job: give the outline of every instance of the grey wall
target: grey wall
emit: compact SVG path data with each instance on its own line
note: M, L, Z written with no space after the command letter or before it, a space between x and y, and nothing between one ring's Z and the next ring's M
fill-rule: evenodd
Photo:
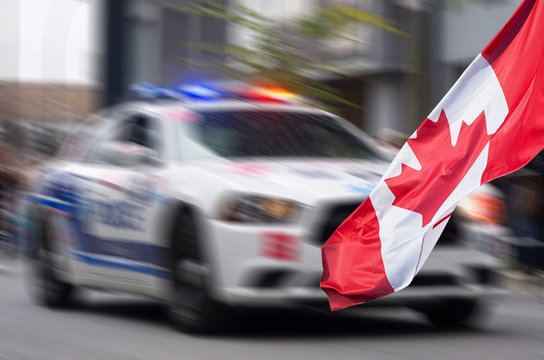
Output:
M365 80L365 97L363 105L365 110L366 124L365 131L371 135L375 136L379 134L380 130L387 128L395 129L399 131L408 132L409 125L407 120L408 116L406 112L407 104L405 83L402 76L398 74L391 74L389 75L376 75L369 77Z
M442 10L441 38L439 52L439 61L451 63L462 63L470 62L492 39L507 21L521 2L518 0L509 0L507 1L500 1L488 6L483 5L470 7L464 11Z
M436 8L430 13L431 29L429 43L430 48L429 55L429 104L432 109L447 92L470 63L484 48L493 38L507 21L521 2L521 0L470 0L463 3L451 3L448 7L444 1L439 3L445 6Z

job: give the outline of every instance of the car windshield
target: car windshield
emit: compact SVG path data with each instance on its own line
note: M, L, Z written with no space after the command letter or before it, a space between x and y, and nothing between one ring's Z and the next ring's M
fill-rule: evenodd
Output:
M193 151L196 144L206 151L222 157L232 158L245 157L325 157L366 159L379 157L361 138L348 130L332 117L325 114L316 114L297 112L263 111L206 111L198 113L200 120L185 124L184 128L188 130L189 138L193 144Z

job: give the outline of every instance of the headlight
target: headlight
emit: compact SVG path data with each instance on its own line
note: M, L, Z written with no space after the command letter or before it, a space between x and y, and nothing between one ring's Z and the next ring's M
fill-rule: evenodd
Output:
M232 222L251 223L284 223L293 222L297 220L302 210L302 205L294 201L281 198L252 195L240 195L225 200L219 207L215 217L221 220Z

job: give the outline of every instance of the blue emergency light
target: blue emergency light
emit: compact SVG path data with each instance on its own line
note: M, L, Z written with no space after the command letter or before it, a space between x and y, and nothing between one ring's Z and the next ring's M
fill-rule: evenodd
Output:
M132 94L140 98L147 99L155 99L168 97L168 90L152 85L148 84L136 84L130 87L130 91Z
M189 84L185 85L179 86L174 89L174 91L179 93L191 99L204 100L215 100L220 99L225 97L225 93L211 87L206 86L199 84Z

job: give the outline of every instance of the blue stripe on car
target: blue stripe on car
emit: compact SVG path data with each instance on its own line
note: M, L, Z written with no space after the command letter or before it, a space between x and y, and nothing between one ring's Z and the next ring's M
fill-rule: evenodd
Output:
M166 279L170 279L170 272L168 271L159 269L152 266L125 260L121 259L116 259L104 258L99 256L95 256L87 254L83 254L78 252L72 252L71 255L76 259L92 265L96 265L101 266L117 268L146 274Z
M73 212L75 207L71 204L59 200L46 197L39 196L33 195L34 196L30 196L30 200L37 203L53 208L59 210L67 212Z

